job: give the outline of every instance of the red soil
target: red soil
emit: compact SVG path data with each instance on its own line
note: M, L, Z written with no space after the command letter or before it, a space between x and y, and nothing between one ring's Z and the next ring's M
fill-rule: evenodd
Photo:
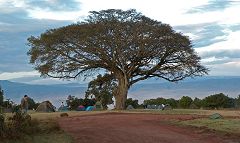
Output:
M76 117L63 118L59 119L59 123L62 129L71 135L75 139L76 143L238 143L237 141L233 141L230 137L222 136L211 131L203 129L197 128L184 127L176 126L167 123L167 120L177 119L178 120L187 120L195 118L199 118L198 116L186 115L164 115L142 114L111 113L106 114L88 115Z

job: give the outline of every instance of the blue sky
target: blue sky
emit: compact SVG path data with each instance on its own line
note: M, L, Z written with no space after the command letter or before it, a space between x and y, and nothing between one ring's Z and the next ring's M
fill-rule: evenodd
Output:
M61 83L61 81L50 79L44 79L39 77L39 73L33 69L33 66L29 64L29 58L26 53L30 48L26 45L28 37L32 35L37 36L46 30L51 28L55 28L67 25L84 19L88 14L88 12L93 10L97 11L105 9L121 9L125 10L133 8L151 18L169 24L177 31L189 36L193 42L194 47L196 51L202 58L202 63L211 70L210 73L211 76L239 76L240 68L240 19L239 15L240 11L240 0L165 0L81 0L0 0L0 80L9 80L28 83L39 84Z

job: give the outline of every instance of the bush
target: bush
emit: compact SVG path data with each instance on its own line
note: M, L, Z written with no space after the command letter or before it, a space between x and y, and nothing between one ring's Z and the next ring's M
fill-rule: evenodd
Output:
M0 114L0 138L4 135L5 121L5 117L1 112Z
M14 112L12 117L10 117L8 118L8 122L6 122L4 116L0 115L0 123L1 125L0 134L1 132L0 137L2 139L7 139L5 140L12 139L19 139L25 136L26 135L30 135L36 133L40 130L38 121L36 120L32 120L30 115L19 112Z

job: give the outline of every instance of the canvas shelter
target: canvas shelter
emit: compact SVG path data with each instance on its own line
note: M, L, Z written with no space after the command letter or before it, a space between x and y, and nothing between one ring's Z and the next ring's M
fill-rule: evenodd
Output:
M95 104L96 110L102 110L103 109L102 105L100 101L97 101Z
M151 105L147 105L147 109L152 109Z
M164 110L172 110L173 109L171 105L167 104L166 104L163 109Z
M68 111L68 107L66 106L62 106L58 108L58 111Z
M162 110L164 109L163 105L158 105L157 109Z
M96 109L94 106L88 106L87 108L86 106L86 111L92 111Z
M55 112L55 108L50 101L45 101L43 102L37 107L36 112Z
M135 108L131 105L128 105L126 109L129 110L131 110Z
M79 106L78 106L76 110L79 111L85 111L86 110L85 106L81 105Z

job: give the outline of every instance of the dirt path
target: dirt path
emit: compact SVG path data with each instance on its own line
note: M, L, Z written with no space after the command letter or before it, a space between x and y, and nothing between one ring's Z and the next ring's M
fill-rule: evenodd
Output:
M171 125L166 123L166 120L171 119L185 120L193 118L191 115L163 115L141 114L132 114L114 113L109 114L88 115L76 117L62 118L59 121L61 128L67 132L74 137L76 143L239 143L231 141L225 137L221 137L211 132L206 132L200 129L192 128L185 128Z

